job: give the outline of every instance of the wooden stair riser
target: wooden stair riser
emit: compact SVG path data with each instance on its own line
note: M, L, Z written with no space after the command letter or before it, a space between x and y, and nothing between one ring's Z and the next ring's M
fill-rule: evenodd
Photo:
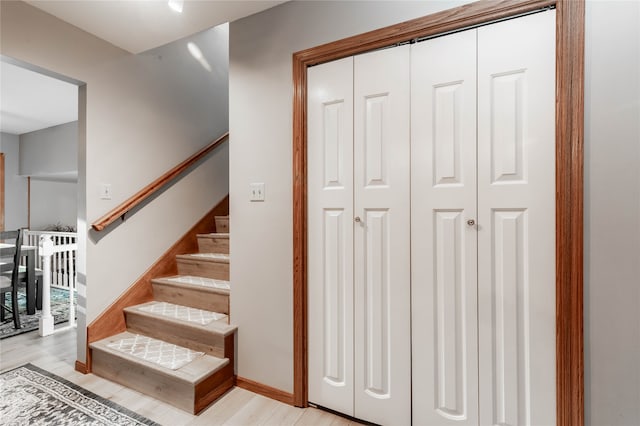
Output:
M152 282L154 299L158 301L162 301L184 306L225 314L229 315L229 296L228 292L212 292L202 288L175 286L156 282Z
M195 390L197 398L193 413L197 414L235 385L235 333L225 336L224 341L225 352L224 357L228 359L229 363L219 371L209 378L197 384Z
M224 263L207 261L205 260L177 259L178 273L181 275L189 275L224 280L229 280L230 275L229 270L229 263Z
M219 233L228 233L229 231L229 217L227 216L215 216L215 224L216 232Z
M210 236L203 237L199 236L198 239L199 253L222 253L229 254L229 238L209 237Z
M171 404L185 411L192 412L194 404L193 393L193 387L188 383L176 380L172 377L164 375L156 371L151 371L136 363L97 349L92 349L92 373L99 376Z
M196 399L194 406L193 413L197 414L204 409L234 386L235 383L233 363L230 363L208 379L197 385L195 389Z
M192 326L171 321L165 321L160 318L144 314L132 310L125 312L128 331L148 336L194 350L204 352L210 355L222 358L227 357L228 350L225 350L225 338L224 334L216 333L204 328Z
M234 383L234 375L233 366L231 362L195 386L188 382L179 380L155 370L149 369L137 363L100 350L93 349L92 354L94 374L150 396L193 414L197 414L232 387Z

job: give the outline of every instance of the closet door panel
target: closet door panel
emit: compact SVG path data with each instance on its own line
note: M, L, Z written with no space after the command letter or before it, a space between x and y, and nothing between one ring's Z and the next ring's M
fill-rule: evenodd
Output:
M555 11L547 11L533 15L478 28L478 119L479 339L480 423L484 425L555 425L555 108Z
M309 236L308 255L308 319L309 401L346 414L353 415L353 194L353 58L346 58L341 60L313 67L308 70L308 229Z
M355 56L354 61L354 213L361 221L356 223L354 236L355 284L355 417L382 424L409 424L411 420L410 285L410 216L409 77L409 45Z
M417 425L469 425L478 423L477 314L477 234L475 226L466 223L476 218L476 29L429 40L412 45L411 84L411 163L412 348L413 423Z

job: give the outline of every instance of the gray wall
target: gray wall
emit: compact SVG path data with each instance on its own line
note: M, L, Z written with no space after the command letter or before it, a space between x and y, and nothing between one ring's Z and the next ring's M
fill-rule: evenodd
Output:
M27 226L28 221L27 214L27 179L19 175L19 153L20 149L19 136L6 133L0 133L0 152L5 153L5 229L9 230L16 229Z
M77 172L78 168L78 123L76 121L20 135L20 174L30 176L47 175L60 173Z
M197 45L213 68L208 72L189 54L185 39L139 55L133 55L25 3L2 1L0 5L0 53L86 83L80 90L78 164L80 192L78 198L79 262L78 359L84 361L85 327L147 270L151 264L228 193L228 145L224 145L186 176L125 221L108 232L97 234L88 231L92 222L228 129L228 26L223 26L205 31L190 38ZM102 183L112 184L113 200L99 200L99 188ZM82 107L86 101L86 112Z
M239 375L288 391L292 390L292 201L291 160L292 156L291 55L295 51L454 6L451 2L291 2L231 24L230 46L231 216L234 230L231 237L233 295L232 302L233 321L240 326L238 362ZM640 425L640 140L639 83L640 17L639 2L589 2L587 6L586 72L585 253L585 304L586 406L588 425ZM247 188L250 182L266 182L266 203L248 203Z
M77 183L78 165L78 122L76 121L20 135L20 175L31 176L30 207L30 228L34 230L40 230L48 226L57 224L77 226L77 205L78 187Z
M32 177L30 193L31 197L30 208L30 229L35 230L42 230L52 225L77 226L77 204L78 186L76 182L34 179Z
M611 2L589 1L587 5L586 26L585 151L585 341L586 421L592 425L640 425L640 1L619 1Z
M321 44L459 5L464 2L428 1L417 2L387 1L361 2L326 2L307 1L287 3L230 24L230 179L231 241L232 321L239 326L238 345L238 375L291 393L293 384L292 231L292 53ZM265 182L265 203L250 203L248 185L252 182Z

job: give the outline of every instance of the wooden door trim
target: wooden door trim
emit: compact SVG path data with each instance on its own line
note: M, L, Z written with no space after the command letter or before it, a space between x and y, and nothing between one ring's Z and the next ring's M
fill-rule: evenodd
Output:
M293 219L294 405L305 407L308 402L307 281L307 112L306 73L307 67L417 38L444 33L518 15L547 7L556 7L556 308L556 365L557 425L584 425L583 304L583 161L584 103L584 0L504 0L499 1L480 1L298 52L293 54Z

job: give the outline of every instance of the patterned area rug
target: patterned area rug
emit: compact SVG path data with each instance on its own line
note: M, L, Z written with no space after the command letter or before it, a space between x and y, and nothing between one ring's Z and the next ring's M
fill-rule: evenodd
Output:
M23 288L19 295L18 300L21 329L15 329L12 321L11 314L6 314L6 321L0 324L0 340L9 337L32 331L37 330L39 326L39 320L41 316L41 311L36 311L36 315L26 315L26 296ZM68 290L52 287L51 290L51 312L54 317L54 324L59 324L68 320L69 307L68 302ZM11 307L10 295L6 295L7 304Z
M0 415L1 423L5 425L58 425L62 426L91 425L158 425L158 424L119 405L109 401L57 376L30 364L0 374Z

